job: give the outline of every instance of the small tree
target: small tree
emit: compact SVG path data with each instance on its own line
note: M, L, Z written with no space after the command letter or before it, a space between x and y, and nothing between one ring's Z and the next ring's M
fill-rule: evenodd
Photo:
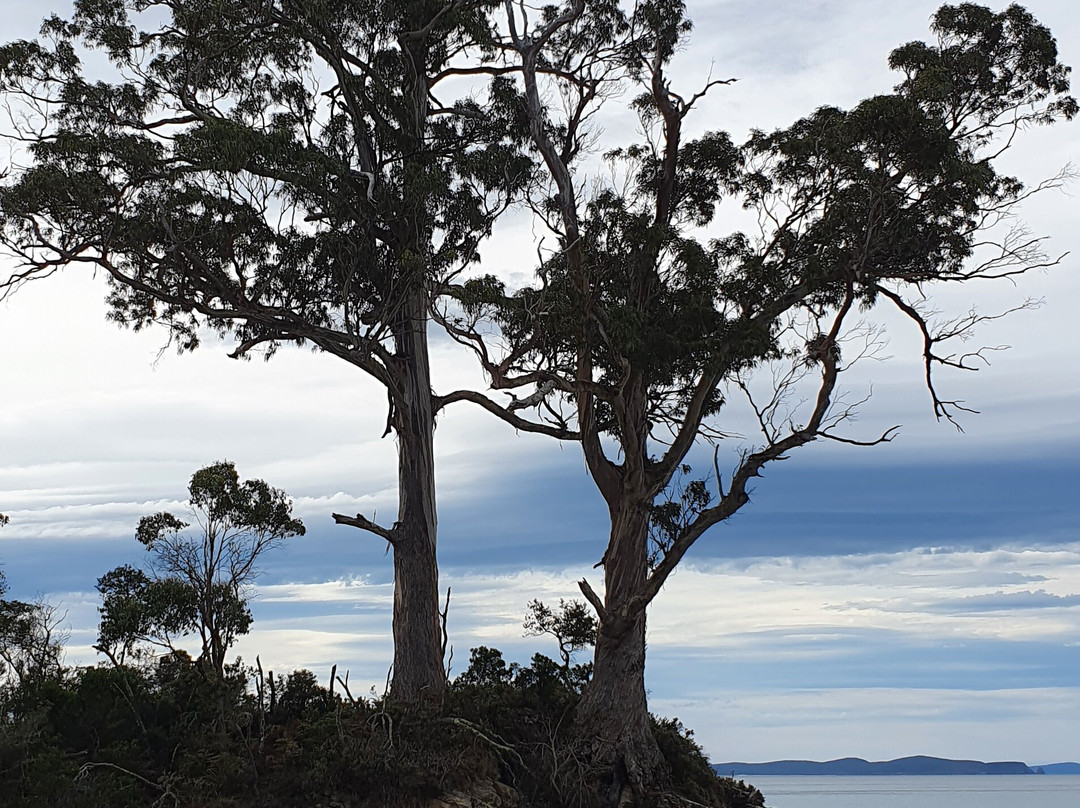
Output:
M0 572L0 681L6 680L19 686L29 686L46 680L60 678L63 674L63 648L69 634L62 627L65 616L57 607L42 600L31 603L2 599L8 588L4 576Z
M574 653L595 646L598 622L587 603L577 600L567 601L560 598L558 607L554 609L538 600L530 601L523 625L526 636L550 635L558 644L561 663L561 673L567 686L581 686L591 673L591 665L572 667Z
M305 534L303 523L291 515L291 502L284 493L261 480L240 481L232 462L223 461L196 471L188 485L191 524L165 512L141 518L135 536L153 556L149 574L126 564L100 577L97 587L103 598L97 648L120 665L138 642L149 642L174 651L177 638L197 634L201 644L200 662L219 679L223 676L227 652L238 637L248 632L252 619L247 603L261 557L289 537Z

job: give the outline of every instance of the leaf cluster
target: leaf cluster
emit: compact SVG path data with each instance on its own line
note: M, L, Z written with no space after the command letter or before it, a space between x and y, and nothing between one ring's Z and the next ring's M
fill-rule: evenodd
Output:
M521 147L524 131L514 85L496 72L484 88L443 103L434 94L471 54L493 56L492 3L370 3L213 0L186 2L80 2L71 21L49 20L42 42L15 42L0 49L0 86L37 124L27 135L32 162L0 190L0 228L9 247L39 274L81 260L103 266L112 277L111 318L135 328L166 323L179 350L195 348L207 328L248 346L304 340L341 355L358 347L358 339L381 340L397 321L403 290L443 279L478 259L477 246L507 202L523 190L532 168ZM117 72L113 80L90 81L78 55L84 51L106 51Z
M188 531L192 524L165 512L141 518L135 536L153 557L150 573L125 564L99 578L96 586L103 599L97 648L120 664L144 642L173 651L181 638L197 634L203 647L202 660L219 676L223 675L226 650L251 627L252 617L247 604L248 588L257 573L259 558L288 538L306 533L302 521L292 516L292 504L285 493L258 479L241 482L232 462L222 461L195 471L188 486L190 509L198 530Z
M970 279L967 267L983 232L1028 192L1018 179L998 173L993 162L1020 128L1074 117L1078 105L1068 93L1069 68L1060 63L1051 33L1016 5L999 14L971 4L942 7L932 21L938 44L910 43L894 51L889 64L906 76L893 93L872 97L847 110L827 106L781 130L755 132L740 146L721 131L683 142L671 134L691 104L658 84L663 73L644 74L645 92L631 104L641 117L645 140L609 152L611 178L592 181L596 189L579 210L579 240L552 256L540 269L541 284L507 296L489 280L470 289L472 307L487 306L520 370L560 376L563 390L577 389L583 358L588 357L599 429L619 439L624 428L609 406L631 378L641 378L648 392L649 428L679 429L685 418L704 422L723 407L723 384L785 355L784 334L795 312L815 318L839 308L850 286L867 307L878 299L882 285L891 288ZM693 231L710 223L726 198L758 214L761 234L737 232L705 240ZM657 65L669 60L677 27L659 20L660 10L643 3L639 30L668 31L652 44ZM708 386L706 406L690 411L692 392L701 384Z

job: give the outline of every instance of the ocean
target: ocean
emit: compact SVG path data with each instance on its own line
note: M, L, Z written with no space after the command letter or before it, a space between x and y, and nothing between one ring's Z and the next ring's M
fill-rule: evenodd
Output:
M1080 776L1055 775L953 775L949 776L867 776L855 777L833 776L766 776L738 777L762 790L767 808L1016 808L1021 805L1039 808L1078 808L1080 804Z

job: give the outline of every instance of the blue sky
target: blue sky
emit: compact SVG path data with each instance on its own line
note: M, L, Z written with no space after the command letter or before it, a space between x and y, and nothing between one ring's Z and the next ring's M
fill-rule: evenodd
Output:
M1039 311L1021 312L979 333L980 344L1013 346L979 374L942 377L944 388L982 412L964 419L965 434L933 420L908 331L887 317L889 360L869 364L851 382L853 394L875 392L854 428L866 436L897 422L905 426L895 443L871 449L813 445L766 472L745 511L701 540L657 600L650 617L648 682L655 711L683 718L715 760L854 756L882 759L911 754L1048 762L1080 758L1080 366L1074 311L1080 289L1075 258L1056 269L1001 286L953 291L942 300L953 310L1004 308L1030 297L1044 299ZM352 367L305 351L286 351L270 362L235 363L212 341L191 357L162 352L162 333L130 334L105 323L101 280L72 273L23 290L0 309L0 510L13 519L0 533L0 560L14 597L44 596L65 606L71 625L70 662L90 664L96 615L93 580L116 564L141 560L133 528L144 514L178 506L192 470L220 458L233 460L244 477L261 477L291 493L310 533L267 560L255 606L256 626L237 651L280 670L307 666L326 679L332 664L350 670L354 691L382 686L389 662L390 561L377 539L331 523L330 511L394 513L393 443L382 439L384 396ZM607 517L575 447L519 434L467 408L443 415L437 437L443 584L453 587L449 626L459 672L472 645L495 645L517 660L554 648L520 635L526 602L573 596L580 576L601 583L593 565L603 552ZM890 47L924 35L934 3L753 3L690 3L698 34L679 60L680 78L695 85L710 71L741 80L712 97L697 125L732 129L780 126L824 103L849 104L892 85L883 61ZM1076 125L1027 134L1010 158L1009 169L1035 181L1078 159ZM1068 193L1034 199L1023 211L1033 231L1052 235L1054 251L1077 250L1075 184ZM519 216L498 232L484 254L487 266L513 279L533 252L531 227ZM1069 3L1047 0L1028 7L1055 31L1066 63L1080 63L1080 21ZM441 339L433 349L437 390L482 383L466 358ZM8 38L32 32L43 6L0 0ZM732 466L740 441L732 440L720 468Z

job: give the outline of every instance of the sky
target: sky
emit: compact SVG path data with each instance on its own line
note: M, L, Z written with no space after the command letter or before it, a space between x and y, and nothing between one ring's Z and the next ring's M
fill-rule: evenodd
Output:
M874 389L855 428L863 437L902 423L897 440L871 449L812 444L765 473L742 512L701 539L657 599L649 615L647 684L653 712L681 718L714 761L918 755L1041 763L1080 759L1080 340L1076 338L1077 259L1069 254L1058 267L1003 284L956 289L937 298L950 311L997 311L1033 298L1043 303L979 331L978 345L1011 345L979 373L941 376L942 389L981 412L963 417L964 433L933 419L911 330L885 316L889 347L851 382L853 396ZM266 559L253 605L255 627L236 647L244 659L280 671L309 667L325 682L333 665L349 673L352 692L382 691L390 661L391 561L379 539L332 522L330 512L395 513L395 451L383 438L385 395L350 365L304 350L284 350L270 362L229 360L230 346L210 340L193 355L176 356L162 331L126 332L105 321L103 278L73 271L26 287L0 306L0 510L12 519L0 533L0 565L14 597L60 603L70 622L69 663L93 664L98 601L93 582L116 565L146 561L133 530L142 515L181 508L191 472L221 458L289 493L309 532ZM524 663L535 651L556 655L553 642L521 636L527 602L574 597L582 575L598 587L607 516L575 446L515 432L464 404L440 417L437 434L441 579L452 591L448 625L455 674L464 670L470 647L487 644ZM739 80L712 93L691 126L728 129L738 141L753 127L780 127L824 104L849 106L896 83L884 64L891 47L925 36L933 2L728 2L689 2L695 33L677 62L676 80L691 91L711 75ZM1031 183L1080 159L1080 124L1024 132L1003 165ZM1056 255L1078 250L1076 185L1027 202L1022 217ZM485 269L523 278L534 250L530 224L518 214L484 247ZM1080 64L1080 18L1067 0L1040 0L1027 6L1057 37L1063 62ZM432 346L436 391L484 383L466 357L438 336ZM0 1L6 39L33 35L40 15L64 4ZM738 439L724 447L733 465Z

